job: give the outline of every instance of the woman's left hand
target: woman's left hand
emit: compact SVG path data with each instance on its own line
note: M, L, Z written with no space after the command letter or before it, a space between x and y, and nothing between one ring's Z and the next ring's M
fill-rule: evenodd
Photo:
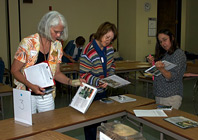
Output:
M99 82L99 87L104 88L106 88L108 84L109 83L105 83Z
M164 64L162 61L157 61L155 64L155 66L158 67L156 68L160 70L164 69L165 65Z

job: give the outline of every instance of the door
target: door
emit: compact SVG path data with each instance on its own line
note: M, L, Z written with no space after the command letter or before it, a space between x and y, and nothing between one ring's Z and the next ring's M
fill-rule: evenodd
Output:
M177 40L178 45L180 48L181 34L181 0L158 0L157 17L157 31L158 31L165 28L170 29L175 36Z

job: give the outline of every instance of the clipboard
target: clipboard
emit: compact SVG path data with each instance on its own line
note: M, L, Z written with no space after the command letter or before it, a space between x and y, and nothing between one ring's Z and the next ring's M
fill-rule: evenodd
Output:
M49 87L55 85L55 81L54 81L50 67L48 63L47 62L43 62L38 64L37 64L24 69L25 76L27 80L31 83L39 86L43 88Z

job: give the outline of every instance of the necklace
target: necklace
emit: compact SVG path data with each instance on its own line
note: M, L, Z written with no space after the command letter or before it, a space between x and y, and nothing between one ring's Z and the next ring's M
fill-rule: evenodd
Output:
M44 47L43 40L41 36L42 35L38 35L40 36L40 42L43 48L43 52L45 61L47 60L46 57L45 48ZM46 46L46 43L45 44Z

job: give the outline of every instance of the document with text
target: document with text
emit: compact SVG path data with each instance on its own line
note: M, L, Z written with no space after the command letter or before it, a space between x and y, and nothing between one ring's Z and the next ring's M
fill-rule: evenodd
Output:
M144 71L147 73L157 76L161 75L161 73L154 64L153 66L146 70ZM167 70L169 70L175 67L176 65L167 61L163 60L165 61L161 61L164 63L166 71Z
M171 117L163 119L179 127L184 129L194 127L198 127L198 122L182 116L178 116L174 117Z
M69 106L70 106L79 111L83 113L85 113L88 109L92 102L97 92L97 88L96 88L85 83L82 83L83 85L84 86L80 86L78 90L72 100Z
M116 75L112 75L112 76L107 77L99 81L103 83L108 83L108 87L109 86L113 88L116 88L124 86L129 84L132 83Z

